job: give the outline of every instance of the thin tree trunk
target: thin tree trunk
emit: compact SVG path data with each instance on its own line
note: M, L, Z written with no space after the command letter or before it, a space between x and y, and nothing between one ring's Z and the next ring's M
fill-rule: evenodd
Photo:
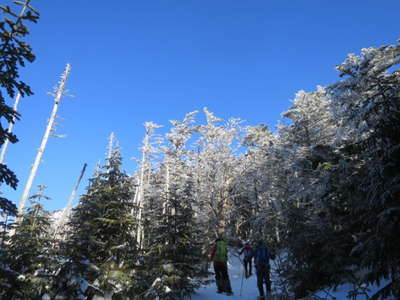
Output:
M64 208L61 216L55 230L55 236L56 236L64 224L71 211L73 202L76 197L77 191L79 187L82 178L85 172L87 165L85 162L84 165L82 169L79 177L76 183L68 200L67 203L66 207Z
M3 144L0 156L0 164L3 164L4 159L5 155L9 142L10 141L6 138ZM21 97L21 95L19 92L16 97L15 102L13 108L14 111L17 112L18 105ZM8 129L8 133L12 133L14 123L15 123L16 118L15 115L13 119L10 123L9 121Z
M48 140L50 134L52 130L54 121L56 117L59 104L63 95L65 91L64 88L71 68L68 63L64 72L61 77L59 84L59 86L56 90L55 99L53 109L45 131L40 147L38 151L33 165L30 173L23 193L19 203L18 211L19 215L22 215L24 210L26 200L28 199L31 188L38 168Z
M139 185L138 190L138 197L135 196L137 206L138 210L137 215L137 224L138 222L137 231L137 243L139 250L142 248L144 237L143 226L142 221L142 217L144 206L144 192L145 182L149 182L150 178L150 172L145 173L149 169L148 164L148 158L149 160L148 154L152 151L150 139L153 135L154 129L161 127L161 126L151 122L145 122L144 125L146 130L144 139L143 143L141 168ZM145 179L146 174L147 178Z
M278 227L276 224L275 229L275 233L278 245L279 243L280 245L280 236Z
M169 191L170 189L170 176L169 163L168 158L167 156L166 163L166 178L165 195L165 199L163 205L163 215L167 214L168 212Z
M112 156L113 149L115 137L114 132L111 132L109 139L108 151L107 158L109 162Z
M138 209L137 222L138 222L136 238L137 238L137 244L139 248L140 249L141 249L143 238L142 216L143 205L144 185L145 166L147 158L147 152L149 141L149 133L146 127L146 134L144 140L142 154L141 170L138 189L138 197L135 197L137 202L136 202Z
M135 190L135 194L133 200L133 202L134 204L138 203L139 192L140 186L140 178L137 178L137 185ZM134 206L131 210L131 214L134 215L135 211L135 210Z
M2 235L1 248L4 249L4 245L5 239L7 232L7 228L9 216L7 215L6 214L4 222Z

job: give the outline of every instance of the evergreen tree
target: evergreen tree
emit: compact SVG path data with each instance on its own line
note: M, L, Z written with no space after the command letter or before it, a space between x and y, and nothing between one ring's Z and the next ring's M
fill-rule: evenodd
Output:
M148 297L159 297L162 299L180 299L193 293L194 289L198 284L196 277L200 275L201 249L201 242L199 230L194 220L193 210L190 203L192 200L190 193L191 186L188 182L185 186L178 187L173 183L168 194L168 200L164 207L157 209L158 214L153 214L158 220L152 230L153 239L151 244L148 248L144 259L152 278L151 279L152 285L146 293Z
M49 234L50 224L50 219L49 214L42 206L41 199L51 199L43 194L45 185L39 185L39 193L30 197L31 205L15 225L15 233L10 237L6 249L7 263L9 267L9 275L12 275L5 280L8 282L8 288L4 290L0 294L5 299L40 299L43 294L47 293L51 284L54 269L54 265L52 249L52 240Z
M296 165L297 184L291 186L297 190L296 196L299 201L295 202L286 209L288 230L287 243L289 251L286 273L299 296L321 288L351 282L354 286L354 294L364 289L365 285L379 283L384 279L388 281L387 285L374 295L373 299L385 298L391 295L398 298L400 294L399 246L398 236L399 226L398 206L399 166L399 136L394 128L399 127L399 71L388 71L400 62L400 49L398 45L364 49L359 57L352 54L337 68L344 79L324 89L330 100L329 111L333 113L338 125L336 138L324 145L316 145L298 157ZM324 122L324 132L330 123Z
M58 290L66 289L74 290L74 297L82 297L82 293L91 294L101 294L108 299L124 295L131 284L133 279L132 274L133 266L137 259L136 255L137 251L135 237L133 233L135 226L135 220L131 213L132 205L131 183L127 175L120 170L121 158L118 148L112 148L106 165L102 167L92 179L86 193L81 197L78 206L73 210L73 214L69 225L71 229L66 245L66 253L69 259L62 270L64 278L60 282ZM72 274L75 278L68 277Z
M351 249L347 254L357 258L358 268L366 270L358 280L362 283L378 283L383 279L388 279L388 284L373 297L377 298L390 296L400 297L400 253L398 233L400 229L399 213L400 161L400 140L397 128L400 126L400 76L398 65L400 61L400 44L363 49L360 56L351 55L337 68L345 79L330 87L336 115L341 125L341 152L344 163L337 170L335 178L347 176L347 180L337 180L333 186L331 197L343 202L341 209L344 227L351 233Z
M351 55L338 69L344 79L307 96L299 101L284 115L292 119L292 125L280 127L279 142L274 145L285 161L282 168L287 173L280 190L287 192L280 202L281 210L286 226L283 245L287 252L284 274L292 286L298 298L316 290L350 282L354 284L354 294L365 288L367 284L378 283L385 278L389 283L372 297L376 299L390 296L399 297L399 266L398 215L398 188L399 184L398 163L399 136L394 128L399 127L399 72L393 69L400 61L400 49L396 46L363 49L361 56ZM325 105L318 105L315 96L325 100ZM279 178L281 171L276 169L273 177ZM336 125L331 121L336 119Z
M234 217L241 225L238 232L242 239L248 239L253 238L257 235L275 237L278 241L279 237L277 233L276 213L278 208L278 202L274 196L273 180L275 173L278 168L279 160L275 159L274 152L277 139L265 125L262 124L258 126L248 126L246 129L246 135L243 141L243 145L247 147L245 155L241 156L240 163L242 176L238 176L236 180L240 183L240 191L235 199L237 204L237 213Z
M192 133L195 129L190 126L193 121L194 113L189 113L182 122L172 121L173 126L171 132L167 134L168 146L164 147L165 155L164 163L160 171L164 176L164 187L158 198L162 201L154 201L151 213L150 212L152 226L148 226L149 234L149 240L144 259L152 284L145 293L147 299L181 299L193 293L194 289L198 284L198 277L200 273L201 249L201 238L194 216L193 204L194 200L193 180L186 162L187 152L185 145L190 138Z
M324 218L325 205L323 198L327 190L326 183L328 179L327 168L336 158L333 147L337 129L330 107L330 101L325 88L319 86L316 92L307 93L303 91L297 93L293 106L282 115L290 119L289 125L279 127L279 142L277 149L281 156L285 159L284 168L286 177L284 186L285 196L280 202L285 229L283 237L283 245L288 251L288 259L285 266L285 275L290 278L290 283L295 286L297 296L304 296L305 290L312 290L319 286L330 283L335 284L338 278L343 278L343 264L338 263L330 264L337 254L342 253L338 246L333 249L327 247L321 253L321 248L330 245L329 239L338 242L333 233L333 225ZM327 257L331 257L328 261Z
M32 94L30 87L22 81L19 81L19 67L25 66L25 62L33 62L35 58L30 45L22 39L30 33L25 23L28 22L37 22L39 15L37 11L33 9L30 4L30 0L25 1L15 1L16 7L21 7L21 13L14 12L13 8L9 6L0 6L0 9L5 15L4 19L0 21L0 108L0 146L8 139L12 144L18 141L15 135L8 131L2 123L3 119L7 122L13 122L19 118L19 114L10 106L6 104L6 95L13 98L17 91L23 96ZM0 164L0 184L5 183L15 189L18 182L16 175L4 164ZM0 215L14 215L17 213L15 205L4 197L0 197Z
M162 126L152 122L144 122L145 130L145 135L141 149L142 153L142 157L140 166L140 170L137 175L137 185L134 199L135 209L134 211L137 216L137 222L136 237L139 250L142 250L144 242L144 225L147 221L142 215L146 214L145 206L151 205L150 201L147 201L147 195L151 198L151 194L154 194L154 183L151 185L149 181L153 179L151 170L156 168L157 164L157 155L159 151L158 146L163 142L159 135L154 131Z

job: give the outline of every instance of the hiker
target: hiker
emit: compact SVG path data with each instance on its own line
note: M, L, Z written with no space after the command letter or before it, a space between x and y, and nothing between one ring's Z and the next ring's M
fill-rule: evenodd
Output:
M269 250L262 239L258 243L256 248L253 253L254 259L254 264L256 269L257 281L257 286L259 290L260 295L258 299L262 300L266 299L265 297L263 285L265 282L266 286L266 290L268 294L271 294L270 266L269 261Z
M244 244L243 248L239 251L239 255L244 254L243 263L245 271L245 277L247 278L251 276L252 274L252 258L253 250L249 242L248 241Z
M232 291L229 277L228 273L227 260L227 246L223 238L217 238L214 246L211 251L209 258L210 261L213 261L215 276L217 288L217 293L225 293L228 295L233 295Z

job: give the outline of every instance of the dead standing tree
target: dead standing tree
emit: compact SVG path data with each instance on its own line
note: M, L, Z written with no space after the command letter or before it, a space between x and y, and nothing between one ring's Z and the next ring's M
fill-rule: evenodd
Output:
M73 202L76 197L77 192L82 178L84 175L87 165L85 162L84 165L79 176L77 181L67 202L67 206L63 209L62 214L55 227L55 232L54 236L57 238L60 232L64 226L70 215L71 214Z
M29 196L30 190L32 185L42 157L49 137L53 130L54 123L56 118L59 105L62 98L65 93L65 87L69 73L70 73L71 66L67 63L64 73L63 73L59 82L59 87L55 88L54 101L53 109L45 131L41 144L39 148L30 173L23 193L19 203L18 210L19 215L22 215L23 211L24 211L25 203Z
M4 164L3 163L5 155L9 142L8 136L5 140L3 145L2 146L0 156L0 164ZM16 115L14 115L11 122L10 121L8 127L7 132L10 134L12 134L13 126L17 118ZM21 97L21 93L17 93L13 108L14 111L17 112L18 105Z
M145 136L143 141L142 152L142 159L140 167L140 171L138 181L138 183L133 201L137 208L137 219L138 223L136 235L138 247L141 249L143 245L144 234L142 220L143 216L143 212L145 199L145 186L149 179L148 177L150 170L150 164L149 160L152 152L153 153L157 151L152 146L151 140L154 136L154 130L161 127L161 126L152 122L144 122L145 130ZM132 214L136 211L132 210Z

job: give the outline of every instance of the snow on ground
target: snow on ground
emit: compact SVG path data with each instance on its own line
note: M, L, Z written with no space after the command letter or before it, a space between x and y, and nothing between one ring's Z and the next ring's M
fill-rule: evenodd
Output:
M228 262L228 271L230 279L232 290L234 294L232 296L228 296L224 294L216 294L216 286L215 282L205 286L199 288L196 293L192 296L191 300L218 300L253 299L257 299L258 293L254 265L252 270L253 274L249 279L243 278L244 272L244 268L240 261L238 257L230 255ZM211 263L210 265L210 271L214 271ZM212 279L215 279L214 275L211 275ZM242 289L240 288L242 283ZM242 282L242 277L243 279L243 285Z
M255 269L253 264L253 275L247 279L243 278L243 284L242 281L242 277L244 274L244 268L237 256L230 255L228 262L228 271L232 288L233 294L231 297L224 294L216 294L216 286L215 282L205 286L200 287L192 297L191 300L232 300L257 299L258 291L256 282ZM348 294L353 288L353 286L349 284L345 284L338 287L334 290L319 291L316 295L323 299L328 299L347 300L345 299L363 300L370 299L368 298L380 288L374 285L366 287L365 288L367 295L363 294L358 295L353 298L348 298ZM272 272L271 277L273 289L274 289L274 280ZM213 272L212 264L210 264L210 268L209 270ZM214 275L209 278L214 280ZM382 286L387 282L381 282ZM390 298L387 300L394 300L394 298Z
M321 291L315 294L323 299L331 299L335 298L338 300L352 299L361 300L366 300L370 299L373 294L375 293L386 284L389 283L386 281L382 281L381 286L373 285L368 286L364 285L359 289L359 295L352 295L348 293L356 288L351 284L344 284L339 286L335 289L329 289L325 291ZM389 300L395 300L394 296L386 299Z

